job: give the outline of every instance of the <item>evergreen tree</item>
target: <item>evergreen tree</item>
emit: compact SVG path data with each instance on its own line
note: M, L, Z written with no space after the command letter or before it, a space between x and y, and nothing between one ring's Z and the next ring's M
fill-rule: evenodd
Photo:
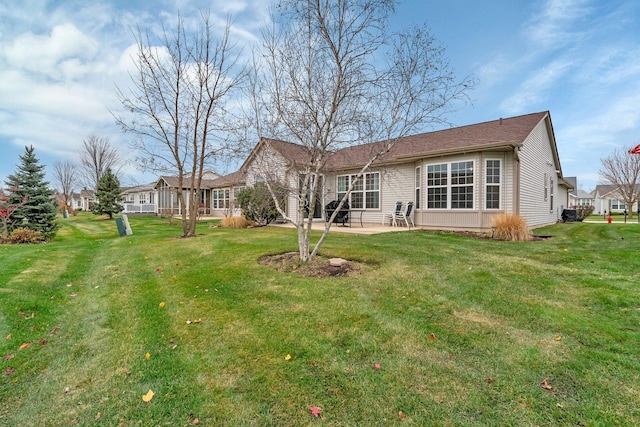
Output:
M95 195L97 199L97 203L93 207L93 213L97 215L106 214L111 220L114 214L121 212L124 208L120 202L122 197L118 178L112 173L111 169L107 169L101 178L98 184Z
M45 174L44 170L45 166L40 164L34 153L34 147L25 147L25 154L20 157L20 162L15 173L9 176L6 182L7 186L11 191L8 203L18 207L11 214L7 227L9 232L19 227L25 227L41 233L45 239L49 240L53 239L59 226L56 219L57 215L57 201L53 198L54 192L49 186L48 182L44 180Z

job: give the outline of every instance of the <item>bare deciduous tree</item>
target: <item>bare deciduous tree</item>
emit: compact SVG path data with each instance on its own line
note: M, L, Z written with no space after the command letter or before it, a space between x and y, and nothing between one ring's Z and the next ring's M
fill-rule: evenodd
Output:
M122 160L116 147L112 145L108 138L90 134L83 142L80 151L79 157L81 178L85 187L95 191L101 178L108 168L110 169L117 175Z
M201 14L202 24L199 30L193 33L187 31L183 19L179 17L175 30L163 32L162 46L154 46L148 34L137 33L136 75L132 75L133 88L126 93L118 88L117 94L124 108L132 114L130 118L116 117L117 122L124 131L134 135L133 148L139 153L138 164L142 169L177 174L178 186L186 191L178 191L178 199L181 206L183 237L195 236L200 191L203 173L208 162L223 155L231 146L226 140L227 131L231 128L226 103L232 98L234 90L239 87L246 73L238 65L239 52L229 38L231 23L229 19L217 38L208 15Z
M54 182L58 185L62 195L65 207L69 207L71 198L74 188L79 183L77 182L78 176L78 170L76 164L68 159L64 161L56 161L53 165Z
M601 160L602 169L600 169L599 173L602 183L606 185L613 185L615 188L615 192L620 199L624 201L631 216L633 215L632 209L634 204L640 199L640 154L630 154L631 147L627 147L623 149L616 149L611 156Z
M328 233L333 219L328 220L323 234L311 251L310 240L313 212L319 186L328 155L338 149L372 142L368 159L340 202L340 208L348 198L354 186L372 164L387 152L398 139L431 125L447 123L445 114L456 109L458 101L466 101L466 91L476 83L470 78L457 80L450 68L444 51L426 27L415 27L404 33L393 33L388 27L389 18L395 11L396 0L282 0L272 16L272 26L264 31L262 49L254 58L255 73L251 79L252 108L259 137L276 137L302 145L306 151L308 160L299 172L300 184L290 191L297 199L297 217L291 218L280 204L277 208L283 217L295 223L297 228L300 259L306 261L313 259Z

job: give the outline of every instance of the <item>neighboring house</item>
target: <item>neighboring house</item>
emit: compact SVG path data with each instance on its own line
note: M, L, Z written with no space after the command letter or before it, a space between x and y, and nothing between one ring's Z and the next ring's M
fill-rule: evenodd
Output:
M592 193L593 202L595 207L594 212L596 214L604 215L608 213L622 213L628 208L620 194L617 190L615 185L597 185L595 190ZM637 210L637 203L631 208L635 213Z
M70 200L70 207L75 210L91 211L95 202L95 197L94 192L85 188L78 193L72 192Z
M417 227L436 229L486 230L491 228L493 216L504 213L518 214L524 217L530 227L537 227L556 222L569 204L569 192L574 186L563 177L549 111L526 115L405 137L398 140L388 152L372 165L350 195L349 204L352 209L361 211L363 222L380 223L385 213L393 211L396 201L414 202L414 222ZM236 174L237 179L231 179L225 188L249 186L264 180L279 180L295 188L300 180L299 172L308 157L305 147L287 142L262 138ZM320 184L319 200L314 209L314 217L324 218L324 205L342 196L355 176L382 143L355 146L333 152L328 159ZM287 205L288 216L296 218L296 196L290 195ZM223 187L214 181L212 188L219 189Z
M211 215L216 217L239 216L241 213L237 200L237 194L246 186L246 171L242 169L214 180L211 184L211 207Z
M189 201L189 189L191 186L191 177L188 176L183 178L182 188L180 190L177 176L161 176L155 184L154 188L157 192L157 197L158 213L165 214L180 215L182 212L182 208L179 203L178 192L182 190L185 201ZM212 171L205 171L202 178L199 197L199 214L206 215L211 215L212 197L212 184L215 179L220 178L220 175Z
M593 194L580 189L571 193L571 200L570 207L583 206L595 206L595 200Z
M158 213L157 196L158 193L155 187L156 182L133 187L124 187L121 189L124 209L123 213L127 214L134 213Z

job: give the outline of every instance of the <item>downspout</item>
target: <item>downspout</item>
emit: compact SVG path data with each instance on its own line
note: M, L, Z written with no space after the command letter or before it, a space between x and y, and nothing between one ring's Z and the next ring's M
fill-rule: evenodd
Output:
M519 148L514 146L513 156L514 154L514 160L513 195L513 210L514 210L513 214L518 215L520 214L520 167Z

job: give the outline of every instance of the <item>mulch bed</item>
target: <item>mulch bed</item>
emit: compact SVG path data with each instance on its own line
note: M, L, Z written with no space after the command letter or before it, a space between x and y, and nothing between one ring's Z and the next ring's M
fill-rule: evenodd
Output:
M362 269L362 265L354 261L347 260L339 266L334 266L330 265L329 259L324 257L316 256L313 261L305 263L300 263L298 252L290 252L288 253L262 256L258 260L259 264L266 266L278 271L295 273L307 277L344 277L358 274Z

